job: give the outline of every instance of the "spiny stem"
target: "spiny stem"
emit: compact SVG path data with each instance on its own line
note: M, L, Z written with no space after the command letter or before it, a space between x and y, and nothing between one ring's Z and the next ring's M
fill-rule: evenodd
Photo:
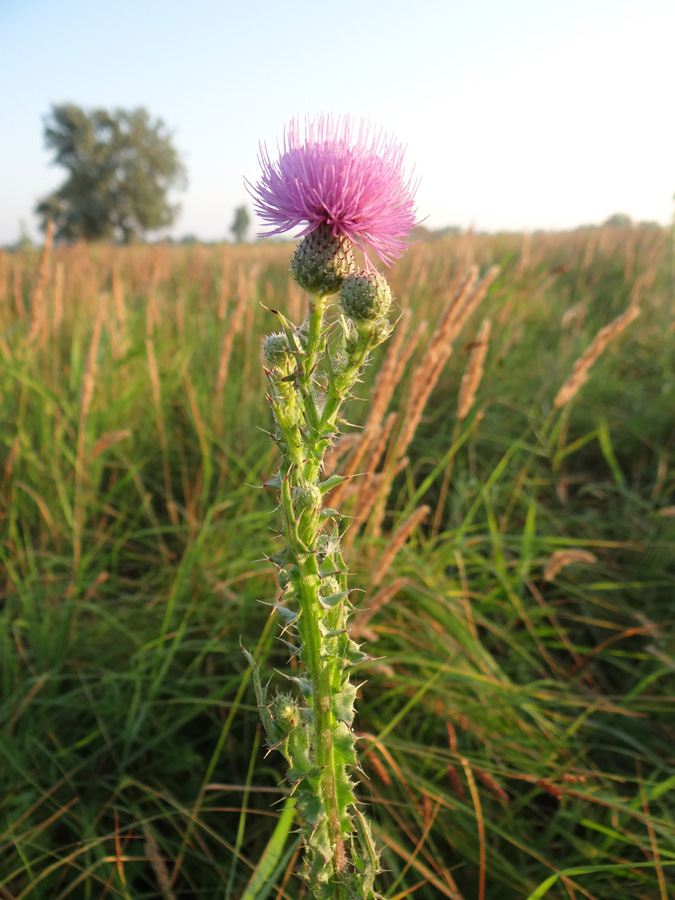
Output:
M332 733L336 723L331 706L335 678L330 677L330 669L334 669L336 664L330 666L328 672L324 670L320 653L322 638L319 623L322 613L319 598L320 576L315 554L310 554L302 561L296 558L295 562L299 571L295 584L302 612L298 627L303 643L303 660L310 674L312 683L312 703L314 714L314 741L316 766L321 769L322 793L328 819L328 828L334 853L333 866L336 872L342 871L346 863L345 852L340 830L336 793L336 769L332 741ZM313 397L313 381L319 348L323 333L326 298L313 296L310 300L307 319L308 329L306 355L301 366L301 386L304 397ZM318 454L314 435L307 435L306 444L307 455L305 477L312 481L316 479L324 453ZM283 499L285 516L294 516L291 496L287 493ZM315 547L318 533L306 535L305 545Z
M327 521L339 522L339 514L322 515L323 497L333 480L319 481L324 455L336 433L340 410L362 370L370 351L389 335L391 328L382 313L382 300L378 299L378 317L371 317L365 305L373 299L366 276L359 276L358 291L352 294L353 313L341 314L331 353L325 323L326 297L311 293L306 318L298 329L281 316L284 332L267 337L263 349L271 405L278 427L276 439L281 452L280 469L273 482L279 488L285 548L273 558L278 566L283 600L276 607L284 620L284 632L294 627L300 644L295 652L301 662L305 677L294 678L305 698L303 707L289 694L278 694L269 704L258 674L254 676L259 705L270 748L279 749L289 762L288 780L292 783L298 810L305 823L306 875L316 900L375 900L374 879L378 869L378 859L366 820L362 816L356 821L357 803L346 768L357 766L352 728L356 690L349 680L349 668L366 658L348 634L347 622L351 611L345 566L340 550L338 524L332 534L326 533ZM382 290L381 275L376 288Z

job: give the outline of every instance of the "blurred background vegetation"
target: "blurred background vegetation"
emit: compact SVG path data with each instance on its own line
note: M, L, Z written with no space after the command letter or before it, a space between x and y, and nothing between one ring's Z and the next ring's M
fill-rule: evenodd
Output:
M352 585L366 591L353 627L376 659L364 666L356 723L363 765L358 792L372 814L386 869L380 888L390 898L667 900L675 858L672 600L675 581L675 332L671 235L664 229L618 222L565 234L425 236L395 267L390 276L402 314L398 344L381 349L360 390L387 407L370 431L357 491L339 501L356 518L348 533ZM256 653L268 671L292 668L264 601L274 599L272 494L259 487L276 469L258 353L263 335L275 327L267 306L297 319L303 299L288 277L291 244L195 246L78 244L51 248L0 252L0 361L1 409L0 514L2 572L0 897L7 898L240 898L272 831L283 792L281 759L263 752L255 700L239 641ZM445 314L468 278L484 277L493 265L500 268L453 344L437 341ZM574 396L554 406L558 392L605 327L635 308L640 314L610 335ZM292 840L269 884L271 898L301 898ZM343 438L335 454L338 466L354 465L355 438ZM353 401L347 415L356 426L367 423L368 404Z

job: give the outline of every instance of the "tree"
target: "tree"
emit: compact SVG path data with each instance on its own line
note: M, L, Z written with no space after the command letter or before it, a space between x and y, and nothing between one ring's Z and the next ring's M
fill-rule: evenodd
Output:
M602 225L615 228L628 228L632 226L632 221L630 217L623 213L614 213Z
M146 109L107 111L103 109L85 110L74 104L55 105L45 120L45 145L55 153L54 163L64 167L68 173L66 181L52 194L37 203L36 212L41 218L43 230L50 219L55 221L57 239L68 241L113 239L128 243L148 231L171 225L179 208L168 203L167 194L172 187L184 187L186 183L184 167L162 120L152 121Z
M246 205L241 206L236 208L235 211L233 223L230 228L230 231L234 234L236 243L240 243L244 240L250 224L250 218Z

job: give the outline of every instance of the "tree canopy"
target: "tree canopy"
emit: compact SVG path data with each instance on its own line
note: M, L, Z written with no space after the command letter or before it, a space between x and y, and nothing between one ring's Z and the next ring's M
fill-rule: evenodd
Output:
M149 231L168 226L174 221L179 207L168 202L168 191L174 187L184 187L186 182L184 166L161 119L152 121L146 109L108 111L104 109L85 110L74 104L54 105L45 120L44 138L47 148L54 151L54 164L64 167L68 174L64 183L53 193L35 206L44 228L50 219L55 222L57 239L71 241L83 238L87 240L115 240L127 243Z
M232 225L231 224L230 230L233 234L237 243L240 243L244 240L250 224L250 217L246 206L243 205L236 208Z

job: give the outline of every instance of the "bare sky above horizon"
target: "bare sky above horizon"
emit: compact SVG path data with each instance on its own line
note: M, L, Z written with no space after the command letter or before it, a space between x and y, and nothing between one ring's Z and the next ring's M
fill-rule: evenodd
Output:
M3 0L0 4L2 105L5 132L0 143L0 245L16 241L23 221L31 237L38 237L34 203L64 180L42 144L42 120L54 103L73 102L86 107L144 107L167 123L188 170L189 188L176 196L183 211L168 235L193 234L204 240L228 237L235 206L251 203L242 179L258 179L258 141L273 147L291 117L324 111L365 116L407 145L407 162L421 180L417 205L429 228L473 225L480 230L562 228L602 221L615 212L665 224L671 219L675 186L675 128L672 111L672 37L675 32L675 4L670 0L568 0L567 4L516 0L509 4L492 0L344 1L338 6L301 0L290 5L264 0L246 6L214 0L194 0L189 4L120 0L113 6L72 0Z

